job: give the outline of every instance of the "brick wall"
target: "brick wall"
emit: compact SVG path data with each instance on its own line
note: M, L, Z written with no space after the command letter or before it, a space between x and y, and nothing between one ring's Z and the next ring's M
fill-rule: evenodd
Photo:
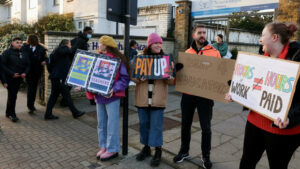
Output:
M281 22L291 22L295 23L300 24L300 1L298 0L279 0L278 13L277 20ZM296 40L300 40L300 31L298 31L297 35L295 38Z
M178 5L176 9L176 13L175 30L175 35L176 43L175 50L178 51L185 51L188 45L189 34L190 26L190 18L191 6L191 2L187 0L182 0L184 1L176 1L176 2Z
M149 33L155 32L158 34L163 37L167 37L168 29L169 29L171 25L172 13L172 5L170 4L161 4L163 5L158 5L143 7L138 8L137 26L131 26L131 31L136 35L140 35L142 36L146 34L151 34Z

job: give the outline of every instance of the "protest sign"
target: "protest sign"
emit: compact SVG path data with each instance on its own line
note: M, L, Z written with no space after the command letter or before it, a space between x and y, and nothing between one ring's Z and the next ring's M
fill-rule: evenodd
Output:
M85 88L86 87L88 78L92 67L94 62L95 56L91 56L82 52L78 52L75 57L74 62L71 69L70 73L67 80L67 83L74 86L81 86L79 87Z
M235 67L231 85L229 92L233 100L239 103L272 120L279 118L283 121L286 119L294 93L295 88L299 75L300 68L300 63L280 59L262 56L243 52L239 52Z
M91 91L96 92L102 94L108 94L112 86L116 73L119 63L117 60L113 60L106 58L97 58L92 72L90 78L89 84L87 89Z
M120 64L119 60L105 55L93 53L81 50L77 50L76 54L74 58L73 63L69 72L66 83L71 86L80 87L84 90L103 95L109 95L109 91L111 90L116 74Z
M167 79L171 76L174 76L174 72L176 72L172 69L171 62L173 61L173 57L170 55L137 55L139 56L135 56L133 63L134 67L133 65L132 77L135 78L141 79L143 77L146 79Z
M183 69L177 72L176 87L177 91L202 97L226 103L228 102L224 98L229 89L228 81L231 80L235 62L234 60L225 59L208 56L192 54L180 52L178 62L184 65Z

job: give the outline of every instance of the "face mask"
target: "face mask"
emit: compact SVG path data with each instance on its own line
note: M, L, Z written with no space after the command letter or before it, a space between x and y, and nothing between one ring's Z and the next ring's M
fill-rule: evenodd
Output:
M87 38L89 39L93 36L91 34L87 34Z

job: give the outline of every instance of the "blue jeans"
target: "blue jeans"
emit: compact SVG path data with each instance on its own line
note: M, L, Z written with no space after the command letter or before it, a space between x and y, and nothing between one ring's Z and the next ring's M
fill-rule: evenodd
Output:
M139 122L140 128L140 142L145 145L147 145L153 147L161 147L163 143L163 119L164 109L154 110L148 109L144 109L138 108L138 111L140 123Z
M107 104L97 104L97 113L98 125L97 129L98 133L99 147L102 148L106 148L108 152L119 152L120 150L120 146L119 125L119 117L120 99L117 100Z

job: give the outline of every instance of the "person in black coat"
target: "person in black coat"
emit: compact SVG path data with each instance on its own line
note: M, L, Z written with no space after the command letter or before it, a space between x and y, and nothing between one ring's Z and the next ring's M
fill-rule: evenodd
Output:
M84 32L79 31L77 37L71 40L72 50L74 56L75 54L77 49L86 50L87 52L88 48L88 42L91 37L93 32L91 27L85 27L83 31Z
M12 43L10 48L4 51L1 58L2 64L2 68L5 73L7 84L8 95L6 111L6 117L10 118L13 122L17 122L19 120L16 115L15 110L16 101L18 92L21 84L28 73L29 71L29 62L28 58L23 56L21 52L22 42L21 38L17 37L12 39Z
M34 105L36 97L36 94L38 83L41 77L43 71L43 67L46 65L46 61L47 49L40 44L39 41L38 37L35 35L29 35L26 42L21 49L24 56L29 58L30 64L30 70L26 78L28 84L27 101L27 106L29 110L29 113L32 114L36 109Z
M72 51L73 55L72 56L72 61L74 57L77 49L84 50L88 51L88 42L89 40L92 36L93 31L91 27L85 27L83 31L84 32L78 32L78 36L75 38L71 40ZM66 105L66 101L63 99L60 104L61 106L65 106ZM93 98L92 100L91 98L90 103L92 105L96 105L96 104Z
M5 78L5 73L2 68L2 64L1 59L2 55L0 55L0 80L5 88L7 88L8 84L7 86L6 76Z
M63 39L65 40L62 40L59 46L53 52L50 56L50 57L47 64L49 73L50 73L49 77L51 80L51 92L47 105L45 116L44 115L45 120L51 120L58 119L58 117L53 115L52 112L53 107L54 107L58 97L60 93L61 93L66 102L66 103L71 111L74 118L78 118L86 113L80 111L75 107L71 98L70 91L69 87L65 84L66 79L72 62L71 63L72 55L71 44L69 40Z

